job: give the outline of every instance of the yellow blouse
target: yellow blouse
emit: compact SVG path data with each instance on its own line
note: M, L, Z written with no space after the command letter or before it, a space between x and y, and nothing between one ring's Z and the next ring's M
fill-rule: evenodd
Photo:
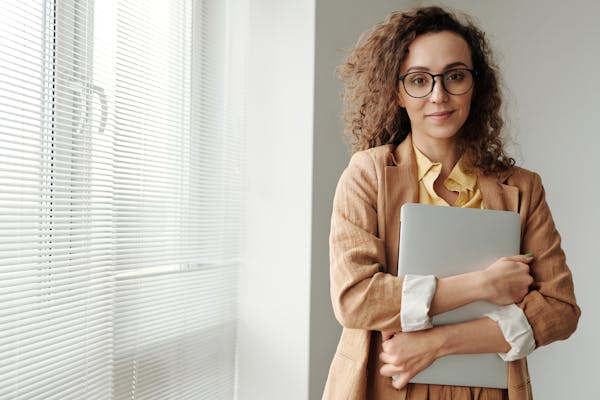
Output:
M461 158L454 167L445 181L444 186L450 191L458 192L458 198L453 206L469 208L483 208L482 194L477 186L477 176L473 174L469 174L464 171ZM419 203L424 204L441 205L446 206L450 205L445 200L438 196L434 189L434 183L441 173L442 165L440 162L435 163L431 161L413 144L417 166L419 185Z

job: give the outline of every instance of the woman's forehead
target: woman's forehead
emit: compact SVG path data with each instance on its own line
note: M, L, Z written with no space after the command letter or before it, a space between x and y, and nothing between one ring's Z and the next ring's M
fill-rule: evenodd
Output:
M472 68L471 52L467 43L460 35L446 30L441 32L427 33L416 37L410 45L408 51L407 55L402 65L403 73L410 69L435 70L443 69L452 64L462 63Z

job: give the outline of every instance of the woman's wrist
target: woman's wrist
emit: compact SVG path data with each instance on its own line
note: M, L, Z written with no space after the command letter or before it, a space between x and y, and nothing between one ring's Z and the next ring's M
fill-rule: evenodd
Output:
M486 270L480 270L482 271L473 272L473 278L477 293L476 297L478 301L481 300L490 301L492 297L492 289L490 283L489 275Z
M453 335L452 325L440 325L442 326L437 326L432 329L432 333L436 339L433 342L437 345L436 354L438 358L453 354L453 340L455 340L455 335Z
M455 324L437 326L431 329L433 343L435 343L437 358L454 354L498 353L504 353L510 350L510 344L507 343L497 323L488 318L481 319Z
M438 315L473 302L488 299L489 294L488 289L487 278L483 271L477 271L438 279L437 289L431 304L430 311L430 316Z

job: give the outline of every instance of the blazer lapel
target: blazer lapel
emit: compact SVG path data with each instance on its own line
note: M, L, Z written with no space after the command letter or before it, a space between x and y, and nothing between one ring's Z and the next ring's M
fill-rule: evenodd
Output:
M519 196L519 192L517 187L504 184L509 175L504 174L499 177L487 176L480 173L478 175L478 186L481 191L484 205L486 209L512 211L518 212Z
M384 221L379 221L381 226L385 226L384 238L386 245L386 250L387 272L393 274L397 274L398 248L400 224L400 209L403 204L408 203L418 203L418 187L416 162L412 146L412 142L409 135L395 150L392 154L392 165L385 166L384 185L385 200L384 205L385 209L384 213Z

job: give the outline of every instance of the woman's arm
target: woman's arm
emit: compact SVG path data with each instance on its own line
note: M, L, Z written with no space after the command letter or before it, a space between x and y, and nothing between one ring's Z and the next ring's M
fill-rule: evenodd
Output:
M372 330L401 330L400 321L400 313L403 279L385 272L386 259L385 242L379 237L377 208L378 196L378 179L374 160L363 151L354 154L348 166L342 174L337 186L334 198L329 241L330 245L330 286L333 309L337 319L345 328Z
M500 305L514 304L521 301L528 291L533 279L529 274L529 268L528 264L533 258L529 255L517 255L509 257L502 257L485 270L441 278L437 280L432 276L409 275L404 277L400 316L403 333L431 328L431 317L441 314L479 300L483 300Z
M483 318L477 320L456 324L439 326L423 331L401 333L394 335L384 334L383 351L380 355L380 359L384 364L380 371L382 375L390 377L394 376L393 386L398 389L403 388L415 375L431 365L435 360L446 355L460 354L497 353L507 352L511 347L506 341L497 323L488 318Z
M576 302L571 271L567 268L566 258L561 246L561 238L556 228L549 208L545 198L545 192L539 175L527 172L525 177L529 182L529 191L524 191L522 209L527 209L521 248L535 254L535 258L530 264L530 272L534 280L529 292L518 305L524 312L531 326L537 347L548 344L554 341L566 339L575 331L581 312Z
M432 316L440 314L479 300L486 300L498 305L506 305L519 302L525 297L533 280L529 272L529 264L534 258L526 255L517 255L508 257L502 257L485 270L438 279L436 291L431 303L429 315Z

